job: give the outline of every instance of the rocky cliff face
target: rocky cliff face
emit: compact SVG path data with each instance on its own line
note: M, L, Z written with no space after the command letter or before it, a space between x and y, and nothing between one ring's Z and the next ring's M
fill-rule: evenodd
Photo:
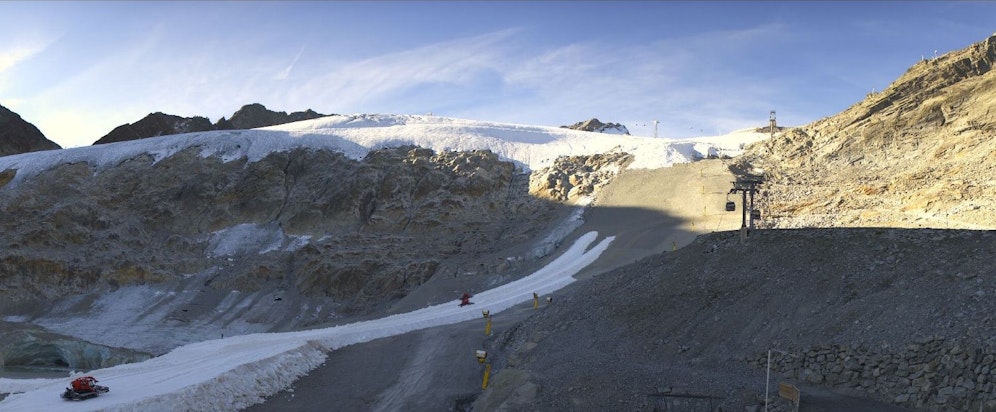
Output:
M4 302L14 302L110 289L127 284L163 282L207 271L238 257L236 267L212 277L210 287L252 291L264 287L290 288L308 296L332 297L355 311L364 311L366 300L376 296L401 296L439 271L447 257L458 253L481 252L534 236L538 228L510 228L509 223L530 215L548 213L555 206L526 195L527 176L515 174L514 166L486 152L436 154L429 150L407 147L375 151L362 161L354 161L337 152L304 150L271 154L259 162L225 161L218 157L201 158L197 149L189 149L155 163L148 157L137 157L108 170L97 171L87 164L66 164L0 191L2 242L0 273ZM265 239L262 243L238 243L244 238Z
M17 114L0 105L0 156L10 155L36 151L60 149L59 145L47 139L41 131L32 124L24 120Z
M992 138L996 125L992 104L996 99L996 74L991 70L996 54L995 36L970 47L917 63L885 90L873 94L841 113L799 128L789 130L750 148L742 160L742 166L764 169L768 182L762 202L767 224L777 227L836 226L869 226L988 228L996 227L996 195L990 188L996 174L996 143Z
M270 111L260 103L252 103L244 106L233 114L230 119L222 118L213 124L206 118L198 116L190 117L182 117L158 112L150 114L136 123L119 126L106 135L97 140L94 144L102 144L134 140L144 138L167 135L216 130L247 129L277 125L292 122L312 119L325 116L310 109L302 112L295 112L291 113Z

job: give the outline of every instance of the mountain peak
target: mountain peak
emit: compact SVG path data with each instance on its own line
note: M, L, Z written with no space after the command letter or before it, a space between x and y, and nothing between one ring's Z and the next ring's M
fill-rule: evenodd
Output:
M243 106L229 118L222 117L213 125L207 118L199 116L189 117L184 117L157 112L148 115L136 123L119 126L106 135L97 140L94 144L101 144L125 141L167 135L216 130L249 129L278 125L304 120L308 120L326 116L309 109L302 112L295 112L291 113L271 111L259 103L252 103Z
M234 129L248 129L271 126L304 120L308 120L325 116L310 109L303 112L294 112L290 114L282 111L279 112L270 110L260 103L251 103L244 106L234 113L228 121Z
M576 123L569 126L560 126L563 128L585 131L613 134L623 134L628 135L630 134L628 130L625 126L618 123L603 123L596 118L593 118L588 120Z
M10 155L45 150L61 149L59 145L46 138L42 132L32 124L24 120L17 114L0 105L0 156Z
M188 118L156 112L148 115L134 124L126 124L117 127L94 143L94 145L134 140L143 138L175 134L214 130L215 128L207 118L198 116Z

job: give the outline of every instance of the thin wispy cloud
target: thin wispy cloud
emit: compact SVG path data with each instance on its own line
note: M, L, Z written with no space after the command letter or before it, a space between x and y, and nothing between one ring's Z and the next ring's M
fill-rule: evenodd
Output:
M2 51L0 51L0 74L21 62L44 50L44 46L21 46L16 48Z
M535 117L558 119L565 124L598 115L604 121L625 121L652 125L653 120L661 119L663 134L674 136L717 132L718 128L732 126L741 128L753 118L755 122L767 114L766 109L758 109L775 91L766 88L777 86L773 83L765 84L764 79L752 78L729 68L738 55L751 53L759 44L765 45L785 31L781 26L760 26L738 31L720 31L644 44L630 44L624 47L610 44L580 43L563 46L532 57L509 68L505 78L510 87L529 91L530 99L517 102L517 110ZM652 129L642 131L647 135L652 134Z
M299 2L246 3L142 2L69 3L60 9L29 1L5 4L0 27L0 98L52 139L67 147L89 144L120 124L135 122L154 110L184 116L227 117L244 104L258 102L274 110L295 111L310 108L323 113L434 113L445 116L536 125L563 125L598 116L603 121L648 125L659 119L661 135L672 137L725 132L766 122L769 109L790 124L802 124L842 110L874 88L883 88L923 54L955 50L988 37L995 5L985 2L848 3L804 2L725 3L699 2L585 2L577 7L563 7L557 2L427 2L423 3ZM632 127L634 134L653 135L653 126ZM423 17L410 19L416 9ZM39 35L60 32L62 37Z
M287 67L276 75L275 78L277 80L288 80L290 73L299 60L303 54L306 49L303 45Z
M507 30L473 37L438 43L345 64L340 67L332 68L325 74L294 88L293 93L336 102L341 107L359 107L371 102L383 101L397 96L407 90L426 84L447 84L460 85L472 81L480 72L494 70L509 55L504 43L515 31Z
M44 52L55 39L35 37L27 40L15 37L5 39L6 41L0 40L0 92L4 92L7 88L9 81L10 73L15 67Z

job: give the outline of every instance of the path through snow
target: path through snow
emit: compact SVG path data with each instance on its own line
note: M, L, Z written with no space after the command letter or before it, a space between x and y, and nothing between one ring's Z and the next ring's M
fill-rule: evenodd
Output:
M63 401L59 396L71 379L37 379L23 380L0 378L0 393L14 393L0 403L0 411L151 411L207 411L240 409L262 401L262 397L274 394L324 362L329 350L421 329L480 318L482 309L494 314L532 299L533 293L546 294L557 290L574 281L573 275L596 260L615 238L607 237L590 248L598 236L596 232L589 232L581 237L559 257L543 268L520 280L477 294L473 306L459 307L455 301L385 318L322 329L296 332L252 334L190 344L144 362L117 366L88 372L111 389L110 393L82 402Z

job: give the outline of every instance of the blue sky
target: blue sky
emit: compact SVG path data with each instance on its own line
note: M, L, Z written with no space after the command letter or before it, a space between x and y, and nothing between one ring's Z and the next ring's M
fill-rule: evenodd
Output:
M421 114L535 125L560 126L591 118L626 124L633 134L653 136L653 120L659 120L658 136L676 138L717 134L766 124L769 110L776 110L781 125L801 125L841 111L874 90L881 90L918 60L969 46L992 35L996 28L996 2L563 2L262 2L258 1L192 2L31 2L1 1L0 6L0 103L39 127L45 135L64 147L87 146L120 124L135 122L151 112L207 117L213 122L254 101L274 110L291 112L310 108L325 114L381 113Z

